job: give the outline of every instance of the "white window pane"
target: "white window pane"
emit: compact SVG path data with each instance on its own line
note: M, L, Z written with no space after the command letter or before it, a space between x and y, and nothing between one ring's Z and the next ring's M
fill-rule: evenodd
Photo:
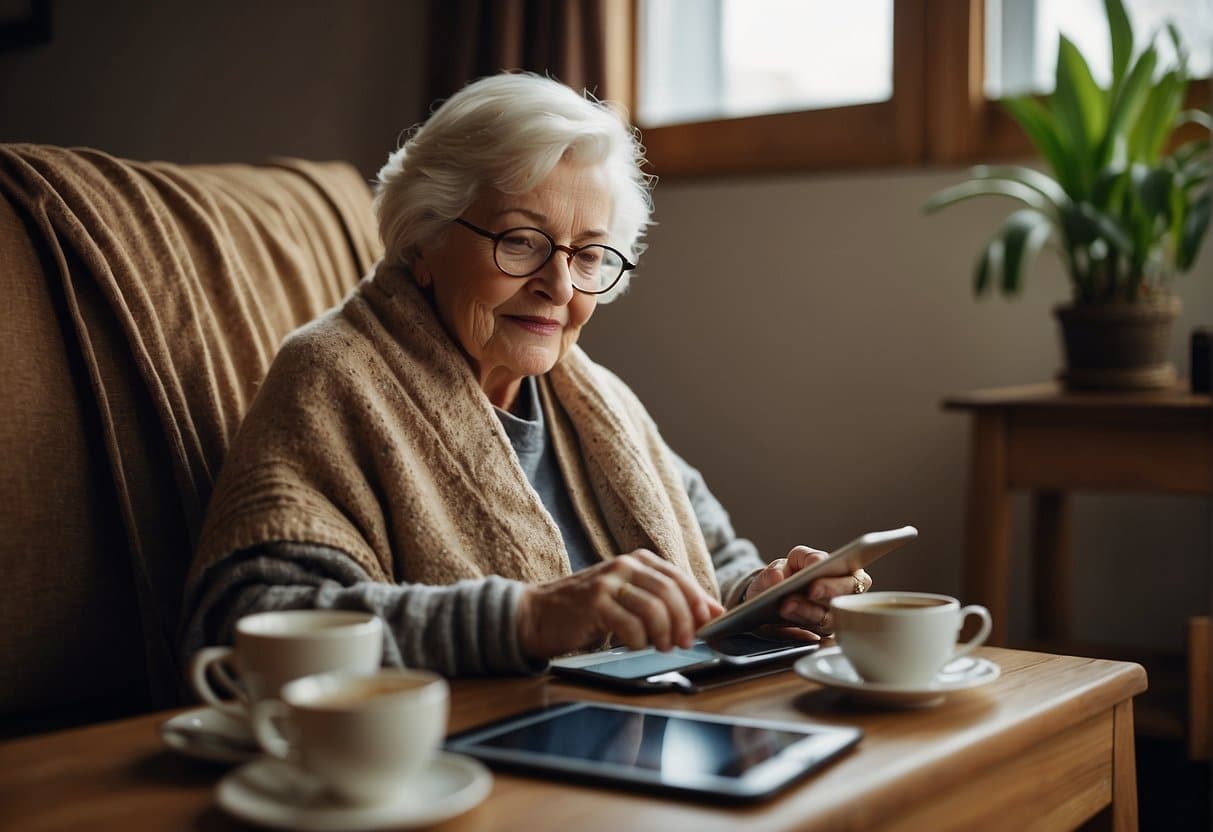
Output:
M844 5L830 0L640 0L640 21L638 113L640 123L650 126L886 101L892 96L893 0L851 0Z
M986 71L985 94L992 99L1030 92L1047 93L1053 90L1059 32L1073 41L1087 60L1097 83L1105 87L1111 80L1111 59L1108 30L1103 0L986 0ZM1139 53L1152 41L1159 49L1161 66L1174 66L1175 54L1165 28L1168 21L1175 24L1189 53L1189 71L1193 77L1208 77L1213 66L1213 4L1207 0L1125 0L1125 7L1133 28L1135 51Z

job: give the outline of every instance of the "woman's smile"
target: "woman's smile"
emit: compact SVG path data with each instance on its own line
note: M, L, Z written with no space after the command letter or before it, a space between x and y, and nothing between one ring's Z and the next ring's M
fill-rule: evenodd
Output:
M539 316L505 315L506 319L528 331L539 335L548 336L558 334L563 327L561 323L554 319Z

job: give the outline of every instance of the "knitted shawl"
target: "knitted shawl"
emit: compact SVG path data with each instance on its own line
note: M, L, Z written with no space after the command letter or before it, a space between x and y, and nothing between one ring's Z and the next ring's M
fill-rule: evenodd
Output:
M374 581L441 585L494 574L529 582L546 582L571 573L561 534L522 470L502 426L465 359L406 270L381 264L337 307L291 335L282 346L237 435L216 483L191 575L194 580L228 554L263 543L285 541L326 545L348 553ZM644 547L694 576L706 591L719 598L713 567L677 466L651 418L626 384L574 346L539 383L541 400L557 459L575 508L599 557L606 559Z

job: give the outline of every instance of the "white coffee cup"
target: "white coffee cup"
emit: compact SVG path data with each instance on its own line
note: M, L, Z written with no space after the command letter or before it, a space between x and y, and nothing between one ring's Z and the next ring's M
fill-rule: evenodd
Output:
M831 604L834 620L834 635L844 655L860 676L867 682L903 685L928 685L947 663L970 652L983 643L991 631L991 618L987 609L979 605L961 606L957 599L946 595L914 592L883 591L836 597ZM957 640L964 621L971 614L983 621L977 635L958 647Z
M252 711L252 730L265 752L293 762L326 784L334 794L352 804L377 804L389 801L432 757L445 736L449 711L449 686L443 677L428 671L405 669L384 669L372 675L337 673L313 675L285 684L280 699L258 703ZM275 723L282 722L281 732Z
M289 610L260 613L243 617L237 622L234 647L209 647L198 651L191 660L190 677L195 693L210 706L232 716L246 718L254 703L276 697L284 684L294 679L313 674L332 671L372 673L382 665L383 627L380 619L371 613L335 610ZM208 679L208 671L212 672L221 690L217 692Z

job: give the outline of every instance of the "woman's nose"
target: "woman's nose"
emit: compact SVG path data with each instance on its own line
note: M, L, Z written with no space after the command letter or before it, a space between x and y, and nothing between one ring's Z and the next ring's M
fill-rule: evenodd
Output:
M570 255L561 250L556 250L548 262L540 271L535 274L532 286L533 290L541 293L553 303L559 306L563 306L570 302L575 292L571 276Z

